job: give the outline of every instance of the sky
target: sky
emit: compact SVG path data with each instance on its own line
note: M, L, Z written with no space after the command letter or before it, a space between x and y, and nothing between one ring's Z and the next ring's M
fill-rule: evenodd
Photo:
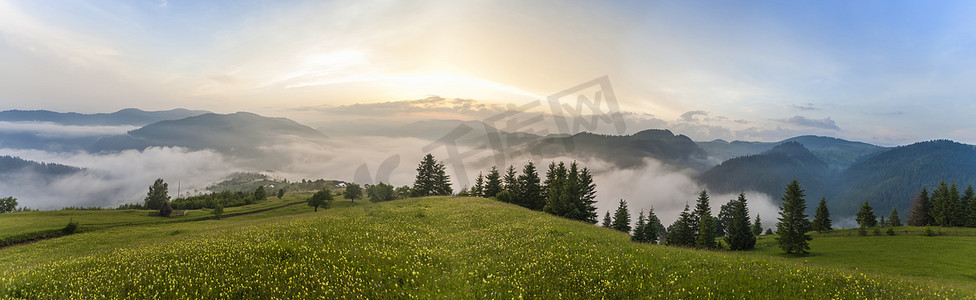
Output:
M407 101L434 97L469 99L499 105L537 100L595 78L607 76L622 110L646 116L699 140L715 138L773 141L795 135L815 133L890 146L943 138L976 144L976 18L976 3L965 1L479 1L38 1L0 0L0 109L40 109L94 113L133 107L149 110L185 108L227 113L241 111L287 117L302 108Z

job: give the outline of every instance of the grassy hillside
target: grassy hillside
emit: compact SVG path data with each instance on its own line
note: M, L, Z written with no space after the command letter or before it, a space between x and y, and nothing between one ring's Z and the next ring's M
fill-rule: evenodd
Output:
M880 235L859 236L854 230L839 230L823 236L815 234L815 238L810 242L811 254L801 259L804 263L808 263L845 269L872 274L883 274L900 276L921 282L945 285L967 294L976 295L976 262L972 258L973 251L976 250L976 228L952 228L953 232L943 232L948 236L921 236L921 231L925 228L907 227L898 229L896 236ZM757 251L744 252L748 255L755 255L769 257L785 257L779 249L773 236L761 236L757 244Z
M634 244L624 234L481 198L420 198L378 204L337 202L337 207L315 213L297 206L238 218L174 224L155 224L106 229L0 250L0 295L31 298L72 298L123 295L135 298L268 298L272 296L291 298L510 298L521 297L566 298L689 298L694 297L861 298L952 297L955 293L932 285L881 275L865 275L857 271L814 267L794 261Z
M184 216L182 210L174 211L173 216L166 218L150 215L151 210L60 210L56 211L37 211L17 212L0 214L0 246L36 239L61 235L61 230L71 221L77 222L79 226L77 230L82 232L112 227L148 224L196 221L213 218L209 210L188 210ZM297 204L303 204L308 195L302 194L291 194L281 199L271 197L267 200L244 206L225 208L223 215L227 217L274 209Z

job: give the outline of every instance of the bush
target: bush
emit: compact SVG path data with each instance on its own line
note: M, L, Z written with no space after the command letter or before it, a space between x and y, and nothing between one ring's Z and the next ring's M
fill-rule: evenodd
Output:
M886 232L886 234L890 236L894 236L895 234L895 232L893 228L891 227L889 227Z
M213 208L211 212L215 217L218 221L221 217L223 212L223 206L221 205L217 205L217 206Z
M925 236L935 236L938 234L930 227L926 227L925 233L924 231Z
M513 199L511 193L507 190L503 190L500 192L498 192L495 196L496 199L502 202L508 203L512 203Z
M69 223L61 230L64 234L68 235L72 234L76 232L78 227L78 223L73 221L69 221Z
M861 236L866 236L867 234L867 232L866 228L862 227L858 227L858 234Z
M881 234L881 232L879 227L874 227L873 233L875 234L873 235L880 236Z

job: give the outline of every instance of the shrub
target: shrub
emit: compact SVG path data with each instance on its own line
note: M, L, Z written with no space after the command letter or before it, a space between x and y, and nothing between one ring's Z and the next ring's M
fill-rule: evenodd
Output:
M894 236L895 234L895 232L893 228L891 227L889 227L886 232L886 234L890 236Z
M925 233L924 231L925 236L935 236L937 235L935 231L933 231L931 227L926 227Z
M495 195L495 198L499 201L507 203L512 203L513 201L512 194L507 190L502 190Z
M62 230L62 232L67 235L72 234L76 232L78 227L78 223L71 220Z

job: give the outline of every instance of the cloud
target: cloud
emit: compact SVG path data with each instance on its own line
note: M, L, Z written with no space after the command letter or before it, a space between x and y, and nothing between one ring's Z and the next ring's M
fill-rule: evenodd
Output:
M706 121L708 120L708 113L705 111L698 110L696 111L689 111L684 113L679 117L683 120L687 122L698 122L703 120ZM701 118L696 118L696 116L701 116Z
M808 103L804 105L789 104L789 108L790 107L794 109L806 111L814 111L821 110L812 103Z
M154 147L142 151L128 150L113 154L61 153L31 150L0 149L0 153L41 162L50 162L85 168L82 172L70 175L52 178L24 172L4 175L8 178L0 182L0 190L17 198L22 206L38 209L55 209L67 206L85 206L114 207L124 203L140 203L149 187L156 178L163 178L170 186L170 195L175 196L179 188L182 192L198 193L204 190L206 186L240 169L220 154L210 150L198 151L189 151L183 148L169 147L164 148Z
M814 119L809 119L798 115L792 117L787 119L776 120L776 121L788 124L805 127L817 128L830 130L839 131L840 129L833 120L829 117L820 120Z
M66 137L99 136L124 134L129 131L139 128L138 126L87 126L63 125L47 122L14 122L0 121L0 132L5 133L28 133L47 138Z

